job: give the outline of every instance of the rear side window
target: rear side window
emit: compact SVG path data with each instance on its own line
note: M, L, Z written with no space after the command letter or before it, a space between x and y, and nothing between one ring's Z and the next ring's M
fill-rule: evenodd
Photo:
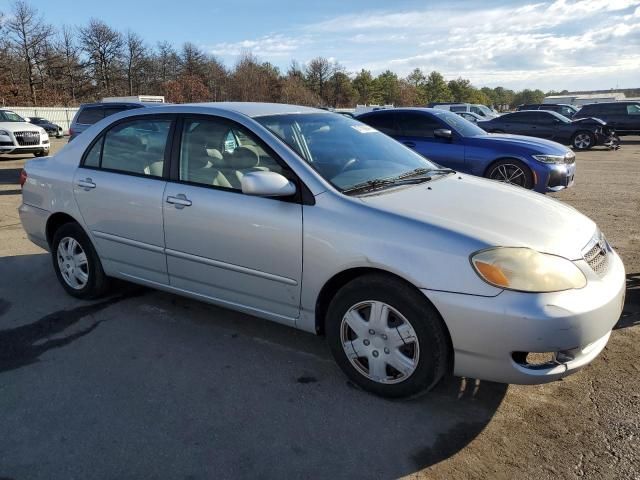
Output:
M369 116L357 120L359 120L375 128L379 131L386 134L391 136L399 134L395 122L395 114L384 113L386 114L381 114Z
M100 107L89 107L81 110L78 116L77 123L91 125L103 119L104 115L103 109Z
M139 106L118 106L116 107L104 107L104 117L108 117L109 116L123 111L138 108L142 108Z
M165 154L171 123L170 119L145 118L123 122L118 124L106 132L91 148L87 153L84 160L84 166L105 169L120 172L157 177L161 177L163 172Z
M520 113L509 115L508 120L515 123L535 123L539 114L538 112L524 112Z
M465 106L451 106L450 109L450 111L455 112L465 112L467 111L467 107ZM471 107L471 111L474 113L479 113L477 107Z
M417 113L404 113L398 115L398 122L400 130L404 136L420 137L425 138L430 138L434 137L434 130L442 127L438 121L430 116Z

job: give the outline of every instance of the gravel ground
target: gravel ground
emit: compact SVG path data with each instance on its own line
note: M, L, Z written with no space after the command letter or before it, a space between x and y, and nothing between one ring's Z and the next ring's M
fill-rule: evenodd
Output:
M16 216L20 199L17 176L25 159L0 156L0 445L0 478L26 479L117 478L229 478L245 477L360 478L547 478L640 479L640 137L626 137L620 151L597 150L577 153L578 169L575 188L552 195L594 218L624 260L629 278L625 311L605 351L590 367L559 382L541 386L510 386L447 377L430 395L409 401L385 401L351 388L334 365L322 339L267 322L159 292L124 286L120 295L98 303L79 302L63 294L54 277L48 256L27 241ZM63 142L53 141L54 151Z

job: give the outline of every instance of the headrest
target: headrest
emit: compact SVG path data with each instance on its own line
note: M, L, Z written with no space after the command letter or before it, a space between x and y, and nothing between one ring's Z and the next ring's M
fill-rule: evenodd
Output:
M240 146L234 149L232 158L231 160L232 164L232 168L240 170L241 169L245 169L252 168L258 166L259 162L259 156L255 148L250 146Z

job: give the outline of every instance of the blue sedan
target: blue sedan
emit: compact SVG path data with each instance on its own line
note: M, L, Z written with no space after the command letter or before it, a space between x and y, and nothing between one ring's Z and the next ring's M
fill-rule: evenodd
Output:
M477 126L454 113L442 110L425 108L400 108L374 111L360 115L357 119L383 132L441 165L463 172L517 185L543 193L562 190L573 185L575 170L575 154L568 148L552 141L526 136L488 133Z

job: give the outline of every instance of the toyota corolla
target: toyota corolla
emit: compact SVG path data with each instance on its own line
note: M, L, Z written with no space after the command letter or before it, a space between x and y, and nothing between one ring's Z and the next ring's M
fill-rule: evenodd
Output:
M30 240L51 252L53 268L65 291L78 298L90 299L106 293L112 277L209 302L327 337L336 362L352 380L366 390L389 397L411 395L434 386L445 373L501 382L528 384L548 382L570 374L591 362L604 348L621 311L625 285L624 265L593 221L568 206L525 189L444 169L371 127L339 114L298 106L246 103L163 106L124 112L99 121L54 156L29 161L21 175L24 196L19 215Z

